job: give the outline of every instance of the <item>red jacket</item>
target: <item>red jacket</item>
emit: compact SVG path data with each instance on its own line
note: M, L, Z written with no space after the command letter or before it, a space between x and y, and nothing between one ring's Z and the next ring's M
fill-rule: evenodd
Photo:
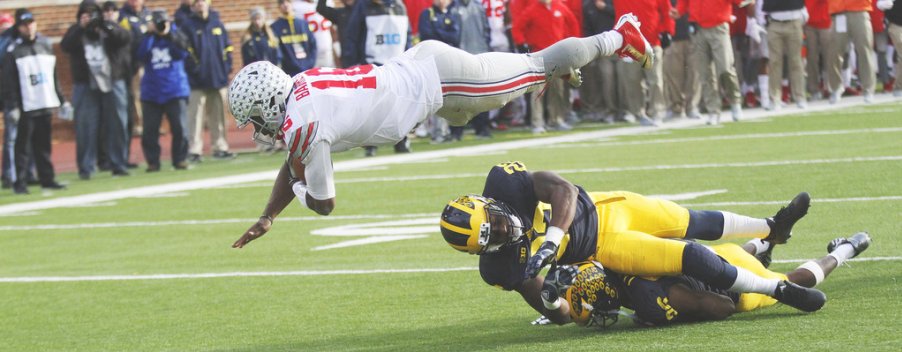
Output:
M877 0L873 0L873 6L870 12L870 16L872 27L874 33L883 33L886 29L884 22L885 14L884 16L884 11L880 10L876 7Z
M583 17L582 0L564 0L565 5L571 12L579 25L577 27L580 31L575 35L578 37L583 37L582 30L583 27L582 24L584 20Z
M415 35L419 33L418 31L419 17L424 10L429 8L433 5L431 0L404 0L404 4L405 4L410 25L411 34Z
M681 15L689 12L689 21L696 23L703 28L711 28L725 23L729 23L732 12L732 5L739 5L743 0L679 0L677 7L678 11Z
M537 1L521 13L518 20L513 24L512 33L515 44L520 45L525 43L529 45L532 51L541 50L565 38L578 35L580 25L572 14L560 0L552 0L549 8Z
M735 16L736 20L730 24L730 35L733 37L746 35L746 30L748 18L748 14L747 7L739 7L736 5L732 5L733 12L733 16Z
M659 34L665 32L673 34L675 25L674 21L670 16L671 5L669 0L614 0L614 7L617 18L628 13L633 13L638 19L641 24L640 30L645 37L652 46L660 46Z
M830 14L834 14L842 12L853 12L872 11L872 4L871 0L828 0L828 6Z
M810 16L807 25L813 28L820 29L830 29L832 24L832 20L829 13L827 4L828 0L806 0L805 4Z

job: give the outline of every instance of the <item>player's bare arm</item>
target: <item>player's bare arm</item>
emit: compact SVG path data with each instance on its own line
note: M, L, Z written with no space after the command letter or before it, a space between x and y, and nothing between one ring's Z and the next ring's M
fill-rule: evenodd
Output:
M578 190L573 184L552 172L540 171L531 174L535 194L538 200L550 204L553 210L550 225L546 230L545 240L533 256L528 261L525 274L526 277L535 277L541 269L555 260L562 239L573 220L575 213Z
M577 201L578 191L577 187L557 174L549 171L538 171L531 174L535 193L539 201L550 204L553 211L550 225L565 230L569 228L575 215L575 210Z
M531 307L556 324L563 325L571 322L569 305L565 304L561 304L557 309L551 310L546 308L541 297L541 292L545 278L539 275L538 277L524 280L520 286L515 289Z
M295 197L291 189L291 175L289 169L289 163L284 163L277 176L275 181L268 201L262 215L232 246L234 248L242 248L248 243L262 236L269 231L274 220L281 212Z

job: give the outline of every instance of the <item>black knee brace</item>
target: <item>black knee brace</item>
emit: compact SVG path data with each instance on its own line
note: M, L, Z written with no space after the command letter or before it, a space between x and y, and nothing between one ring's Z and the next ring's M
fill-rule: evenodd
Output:
M719 211L701 211L689 210L690 218L685 238L689 239L712 240L716 240L722 237L724 225L724 219L723 214Z
M735 282L737 276L737 272L736 268L728 263L722 258L707 248L697 243L689 242L684 249L682 259L683 273L701 281L715 288L722 289L729 289Z

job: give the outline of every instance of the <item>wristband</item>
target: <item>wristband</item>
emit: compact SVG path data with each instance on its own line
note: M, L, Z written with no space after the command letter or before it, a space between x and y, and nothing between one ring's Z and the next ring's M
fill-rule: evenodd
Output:
M297 181L292 184L292 190L295 194L301 204L308 208L309 208L306 198L307 191L306 190L306 186L302 181Z
M261 215L260 219L261 218L264 218L269 220L271 224L275 221L274 220L273 217L272 217L268 215Z
M545 241L554 243L555 245L559 246L564 235L564 231L557 227L553 226L549 226L546 231L545 236Z
M554 302L549 302L544 299L545 298L542 299L544 307L549 310L552 311L559 309L562 303L562 298L558 297Z

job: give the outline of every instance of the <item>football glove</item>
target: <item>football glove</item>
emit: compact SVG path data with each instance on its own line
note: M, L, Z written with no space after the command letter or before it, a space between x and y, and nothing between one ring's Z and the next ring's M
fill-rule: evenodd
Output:
M880 10L885 11L890 9L893 8L894 2L894 0L878 0L876 3L876 7Z
M568 288L572 285L579 272L578 266L572 265L560 265L562 266L557 266L551 269L548 274L544 279L543 285L543 289L554 290L560 295L564 294Z
M529 258L526 268L526 278L535 278L541 270L544 267L550 264L556 260L556 256L558 245L547 241L542 243L535 255Z

